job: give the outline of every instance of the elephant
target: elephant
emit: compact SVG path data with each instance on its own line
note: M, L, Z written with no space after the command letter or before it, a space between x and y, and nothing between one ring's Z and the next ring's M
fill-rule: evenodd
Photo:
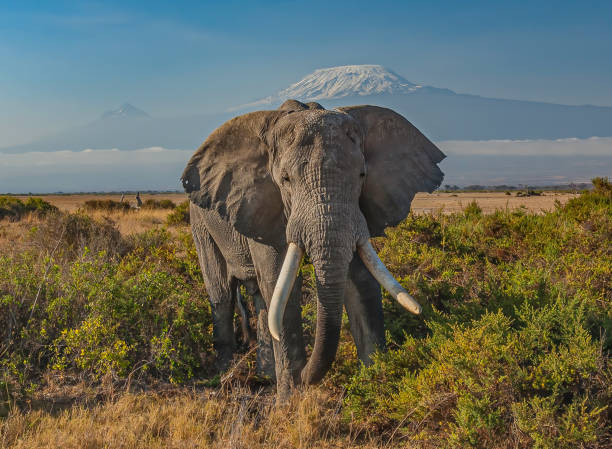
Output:
M441 183L444 176L438 165L446 156L404 117L387 108L366 105L326 109L319 104L288 100L277 109L252 112L233 118L212 132L187 163L181 179L190 201L191 228L211 306L213 325L213 344L220 370L229 366L236 345L233 324L234 308L240 285L254 297L257 326L257 370L275 379L278 396L286 396L296 387L320 382L336 358L344 307L360 361L368 365L372 352L385 349L381 286L410 311L418 314L422 308L393 277L379 259L369 239L383 234L386 227L397 225L409 213L411 201L417 192L433 192ZM302 331L300 300L302 280L298 270L304 254L308 255L313 265L317 297L316 331L312 353L307 360Z

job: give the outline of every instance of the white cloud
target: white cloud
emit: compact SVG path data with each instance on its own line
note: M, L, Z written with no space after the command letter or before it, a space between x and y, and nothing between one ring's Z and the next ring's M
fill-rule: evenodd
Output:
M33 165L47 167L65 172L67 168L85 168L100 169L106 167L115 167L130 166L134 168L152 166L157 166L164 163L186 162L193 153L193 150L170 150L159 147L151 147L132 151L123 151L116 149L107 149L101 150L85 149L81 151L32 152L20 154L6 154L0 153L0 170L3 172L11 169L29 167Z
M88 191L177 189L181 187L179 178L186 163L193 153L193 150L171 150L159 147L152 147L131 151L122 151L115 149L96 150L88 149L77 151L34 152L19 154L0 154L0 192L25 192Z
M114 149L72 151L34 152L19 154L0 154L0 193L51 192L145 190L161 190L182 189L179 178L194 150L172 150L161 147L150 147L132 151ZM612 138L595 138L586 139L461 141L448 141L438 142L439 147L449 156L440 164L446 175L444 183L464 185L469 184L483 184L487 185L507 183L553 184L591 179L595 176L609 176L612 172Z
M612 137L593 137L586 139L571 138L551 140L500 140L478 141L443 141L436 144L446 153L447 157L440 166L445 174L444 184L470 185L474 184L487 185L510 184L548 185L575 182L587 182L595 176L610 176L612 172Z
M585 139L570 138L553 140L499 140L477 141L441 141L436 144L448 155L488 155L523 156L612 156L612 137L593 137Z

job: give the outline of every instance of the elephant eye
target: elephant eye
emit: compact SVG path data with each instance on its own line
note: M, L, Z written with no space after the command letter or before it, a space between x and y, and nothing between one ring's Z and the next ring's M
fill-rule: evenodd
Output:
M289 178L288 174L283 174L282 179L283 182L287 182L287 183L289 182Z

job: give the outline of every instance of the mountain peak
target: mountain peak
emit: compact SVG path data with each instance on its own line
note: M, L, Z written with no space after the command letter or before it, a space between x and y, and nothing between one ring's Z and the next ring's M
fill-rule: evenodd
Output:
M318 69L297 83L282 91L281 94L286 94L290 97L298 97L306 94L310 100L340 98L351 95L368 95L386 93L406 93L414 91L422 87L411 82L380 65L350 65Z
M148 114L142 110L128 103L124 103L118 108L113 110L107 111L101 116L101 119L126 118L124 117L135 118L151 118Z
M408 94L416 91L424 87L409 81L383 66L371 64L372 65L349 65L318 69L309 74L299 81L273 95L244 106L251 106L276 103L289 99L297 99L303 101L313 101L337 99L350 96L360 96L384 94Z

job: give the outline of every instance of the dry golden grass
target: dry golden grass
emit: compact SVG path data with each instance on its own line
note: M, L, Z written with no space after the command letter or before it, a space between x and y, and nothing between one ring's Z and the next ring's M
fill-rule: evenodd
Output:
M3 254L10 250L22 245L29 230L34 226L40 223L40 219L36 216L32 214L28 214L18 222L12 222L5 220L0 222L0 254Z
M123 235L128 235L142 232L165 225L166 217L172 211L163 209L153 210L142 210L118 211L107 212L105 211L88 211L86 214L93 218L98 219L108 218L116 223L119 230Z
M109 200L120 201L122 194L117 194L52 194L48 195L37 195L57 207L61 210L73 212L81 208L86 201L91 200ZM186 200L187 196L182 193L166 193L162 194L141 194L140 197L143 202L149 199L153 199L159 201L167 199L172 201L177 205L181 202ZM136 205L135 194L126 194L123 200L131 205ZM26 201L29 196L16 196L16 197Z
M92 407L76 406L55 414L38 410L25 413L16 412L0 423L0 448L86 449L109 448L120 449L153 448L331 448L368 448L381 447L383 442L378 436L362 436L342 419L338 412L339 398L334 398L319 388L310 388L295 394L287 405L275 407L272 394L253 393L246 389L237 389L226 395L210 392L197 394L184 391L170 396L157 394L124 394L114 401L100 403Z
M118 230L124 235L134 234L160 227L165 225L166 219L171 210L163 209L137 209L125 211L106 211L98 210L85 212L91 217L97 219L109 219L116 223ZM41 219L34 214L29 214L17 222L4 221L0 222L0 252L19 243L31 228L40 224ZM117 201L121 198L121 194L74 194L72 195L44 195L40 197L57 207L62 211L69 212L75 212L82 208L85 202L92 199L101 200L111 199ZM177 193L173 194L141 194L142 201L149 199L160 201L166 199L173 201L177 205L187 199L186 195ZM124 201L135 204L134 195L126 195ZM16 196L23 200L27 200L28 196Z
M432 213L441 210L447 213L453 213L461 211L470 203L474 201L478 204L484 213L491 213L496 210L503 209L513 210L522 208L526 211L540 213L554 210L556 201L564 204L570 199L577 196L579 194L551 192L544 192L541 196L517 197L515 191L511 195L507 195L503 192L491 192L443 193L436 192L431 194L421 193L417 194L412 204L412 211L416 213Z

